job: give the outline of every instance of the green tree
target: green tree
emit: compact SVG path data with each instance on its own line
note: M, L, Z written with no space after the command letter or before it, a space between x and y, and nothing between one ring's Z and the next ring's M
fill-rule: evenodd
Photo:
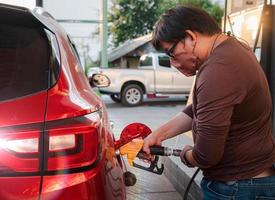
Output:
M112 34L115 46L117 46L121 43L127 40L135 38L146 34L151 32L154 24L157 20L160 15L160 2L163 0L114 0L113 5L109 19L111 22L111 28L110 30Z
M179 3L179 0L162 0L160 4L160 12L161 14L168 10L169 9L174 7L178 5L179 5L180 1Z
M221 22L223 14L223 10L217 3L213 3L209 0L179 0L179 3L187 5L193 5L191 6L199 7L203 9L209 13L210 15L211 16L216 20L219 25L221 25Z
M161 11L161 13L165 12L167 10L180 4L185 5L189 5L201 8L208 12L217 22L220 26L223 14L223 10L217 3L213 3L209 0L162 0L161 7L160 5Z
M109 15L110 27L110 31L113 38L114 46L117 46L123 42L127 40L135 38L146 34L151 32L155 23L159 18L161 14L167 10L180 4L190 5L194 6L199 7L205 10L220 24L223 15L223 11L218 4L214 4L209 0L113 0L113 6L111 10L111 14Z

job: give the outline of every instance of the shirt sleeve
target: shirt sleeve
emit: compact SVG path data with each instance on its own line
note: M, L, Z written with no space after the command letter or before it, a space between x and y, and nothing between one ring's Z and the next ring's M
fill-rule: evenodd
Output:
M185 108L184 108L182 112L189 116L189 117L193 119L193 113L192 104L187 105Z
M246 95L236 73L230 66L222 64L216 63L214 65L208 66L201 73L196 87L195 96L197 102L195 110L196 119L194 121L196 129L196 140L194 141L193 158L202 166L212 166L217 164L221 159L224 152L225 142L230 128L232 115L235 105L241 103L245 95Z

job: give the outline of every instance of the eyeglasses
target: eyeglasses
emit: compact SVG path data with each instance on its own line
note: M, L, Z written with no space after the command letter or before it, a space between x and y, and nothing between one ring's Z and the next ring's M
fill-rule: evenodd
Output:
M179 41L176 42L166 51L165 52L169 57L174 59L175 57L174 53L173 53L175 48L177 45Z

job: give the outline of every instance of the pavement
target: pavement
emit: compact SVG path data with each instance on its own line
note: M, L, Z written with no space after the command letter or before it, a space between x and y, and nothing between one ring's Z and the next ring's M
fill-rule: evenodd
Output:
M134 122L138 122L143 123L147 125L153 130L171 118L176 114L181 111L184 107L186 102L184 99L174 99L170 100L164 99L156 101L147 101L142 105L138 107L125 107L120 104L112 102L112 100L107 96L103 94L102 98L106 105L110 120L114 122L114 129L115 138L118 139L121 132L125 126L129 124ZM127 188L127 200L181 200L182 198L181 194L178 192L164 174L158 175L142 170L127 165L127 169L136 175L137 181L135 185Z
M166 177L165 175L156 175L149 172L132 167L128 168L128 170L135 174L137 178L137 180L136 185L129 187L127 187L127 200L181 200L182 198L181 196L176 190Z

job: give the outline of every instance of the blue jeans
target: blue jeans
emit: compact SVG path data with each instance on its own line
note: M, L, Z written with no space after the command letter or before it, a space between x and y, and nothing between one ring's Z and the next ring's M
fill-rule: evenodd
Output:
M270 177L258 178L248 179L236 181L227 182L217 181L210 181L203 178L201 182L201 187L203 191L204 200L275 200L275 176L268 176Z

